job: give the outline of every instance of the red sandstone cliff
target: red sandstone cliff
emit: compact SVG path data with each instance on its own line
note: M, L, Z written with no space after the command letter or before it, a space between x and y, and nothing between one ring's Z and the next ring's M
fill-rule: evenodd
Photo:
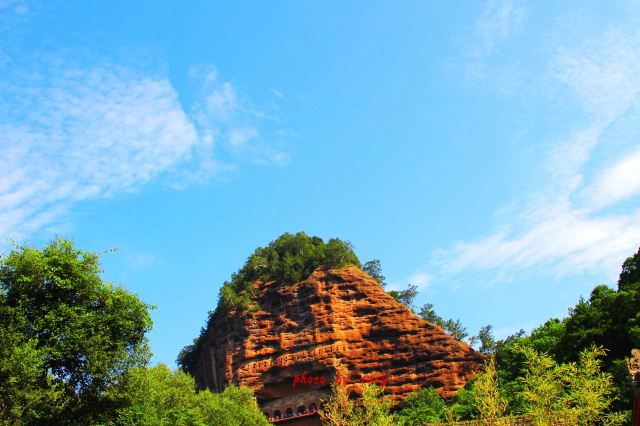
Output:
M421 319L391 297L369 276L356 267L348 267L329 270L318 269L308 279L294 284L255 283L254 296L262 308L256 312L234 311L215 317L205 335L205 340L194 371L198 384L220 391L230 383L246 385L254 389L264 411L283 410L315 402L328 393L330 383L338 372L342 375L349 374L349 383L359 382L361 378L386 378L385 388L397 400L424 386L435 386L444 397L450 397L474 374L483 357L467 345L449 336L439 327ZM292 386L294 377L303 374L326 377L325 383Z

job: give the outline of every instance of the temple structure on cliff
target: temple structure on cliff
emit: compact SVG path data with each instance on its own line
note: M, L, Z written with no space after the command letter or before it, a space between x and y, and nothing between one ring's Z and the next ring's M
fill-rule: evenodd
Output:
M397 401L422 387L433 386L447 399L465 384L478 368L484 357L470 347L446 334L441 328L422 319L387 294L372 278L354 265L338 269L318 269L307 279L293 284L255 283L254 296L261 309L255 311L243 310L214 315L205 334L194 370L194 375L199 386L221 391L231 383L253 387L259 404L267 416L277 423L296 424L320 424L315 412L330 393L330 386L339 376L351 391L358 392L360 382L377 382Z

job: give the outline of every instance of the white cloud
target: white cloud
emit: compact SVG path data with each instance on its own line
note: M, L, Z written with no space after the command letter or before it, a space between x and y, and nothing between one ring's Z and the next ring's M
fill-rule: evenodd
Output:
M526 7L515 0L491 0L486 3L482 14L475 22L468 48L466 62L467 70L473 79L486 80L489 76L487 72L488 62L500 45L511 36L520 31L523 26L527 12ZM501 69L500 74L501 80L515 86L519 84L519 80L512 70ZM496 70L492 70L491 77L496 78Z
M166 77L149 75L113 66L89 67L72 66L60 59L58 66L52 61L28 70L13 70L9 81L0 81L0 150L3 154L0 169L0 237L22 240L35 232L54 225L78 202L138 190L148 182L160 179L175 187L204 181L220 171L233 167L234 162L244 159L240 148L249 144L249 140L259 134L256 122L237 113L248 108L230 83L219 80L216 75L204 76L209 89L192 113L185 111L175 89ZM273 149L266 140L262 140L264 162L281 163L270 150L279 155L287 154ZM220 161L226 150L231 150L235 158ZM246 156L251 163L257 154L253 151ZM220 138L226 143L216 143Z
M231 83L220 81L216 70L196 68L191 71L191 76L202 82L198 90L203 100L195 104L193 111L200 132L222 141L224 146L233 159L247 161L253 164L268 164L281 165L286 163L290 157L286 148L279 141L282 135L276 129L272 132L263 132L261 128L267 121L278 121L254 106L249 99L237 90Z
M622 261L640 246L640 206L637 202L625 210L608 211L604 209L624 201L634 200L640 193L640 152L638 146L628 148L625 155L612 162L594 155L607 139L611 126L618 125L617 132L625 132L629 140L640 140L632 126L624 127L623 118L629 121L640 119L638 112L640 87L640 35L634 25L630 31L617 30L595 33L592 38L566 43L552 52L548 75L554 79L551 86L561 88L558 101L579 109L586 115L586 122L576 119L572 135L558 137L559 142L550 148L548 156L531 168L542 167L545 177L538 181L534 190L515 202L516 207L509 210L509 215L502 215L500 228L481 239L457 242L450 247L432 253L430 266L439 273L439 278L469 273L490 275L505 274L510 276L537 268L548 273L558 275L590 271L614 280ZM548 93L549 87L540 87L539 91ZM497 21L496 28L506 27ZM498 35L508 31L495 30Z
M238 127L236 128L232 128L229 132L227 140L229 146L236 151L240 151L244 149L249 142L259 136L259 132L255 128L251 127Z
M42 82L34 80L28 85L10 88L13 102L1 106L4 111L11 111L0 116L0 146L4 155L4 166L0 170L0 235L11 235L21 238L51 222L59 214L67 210L74 202L101 196L109 196L122 191L132 191L189 158L200 141L197 131L180 106L176 93L167 79L118 74L106 69L95 69L90 71L72 70Z
M487 2L482 15L475 23L476 31L479 36L480 43L475 53L480 56L487 56L492 53L499 42L520 29L524 21L526 13L525 8L513 0L492 0Z
M640 192L640 147L637 147L613 164L608 167L600 173L596 180L590 186L584 190L588 204L593 208L602 208L623 201L639 194Z
M584 41L578 46L558 47L553 63L553 70L557 78L576 93L582 105L600 120L608 121L613 120L621 115L637 102L638 93L640 89L640 33L632 32L627 34L619 31L607 31Z
M207 96L205 102L207 114L214 119L224 120L228 119L238 108L238 102L235 90L232 84L228 82L225 82L214 88Z
M430 283L433 278L431 274L427 273L416 273L409 278L409 282L414 285L421 289L427 287Z

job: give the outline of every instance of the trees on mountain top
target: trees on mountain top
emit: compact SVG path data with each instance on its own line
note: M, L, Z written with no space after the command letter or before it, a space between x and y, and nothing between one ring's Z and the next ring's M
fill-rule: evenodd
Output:
M361 269L368 274L372 278L379 283L382 288L386 286L385 278L382 274L382 268L381 263L379 259L375 259L365 263Z
M335 238L325 242L319 237L312 237L303 232L299 232L295 234L285 233L265 247L259 247L248 258L242 268L232 275L231 280L224 283L221 289L217 310L226 311L230 309L252 307L251 294L252 287L256 281L277 281L283 283L293 283L305 279L317 268L321 266L335 268L350 264L360 267L361 263L355 254L350 243Z

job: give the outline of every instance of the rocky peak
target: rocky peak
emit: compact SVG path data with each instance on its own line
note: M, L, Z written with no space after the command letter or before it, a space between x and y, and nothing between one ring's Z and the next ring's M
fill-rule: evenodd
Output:
M260 307L256 310L231 310L225 313L217 312L211 320L197 357L193 372L199 385L220 391L230 383L252 387L264 411L271 415L277 410L284 414L287 408L319 406L321 397L330 393L330 385L337 377L356 391L360 382L380 383L397 401L424 386L435 386L444 398L450 397L467 382L482 362L482 355L446 334L441 328L422 319L391 297L371 278L357 267L348 266L335 269L318 268L306 279L289 285L276 282L255 283L251 297Z

